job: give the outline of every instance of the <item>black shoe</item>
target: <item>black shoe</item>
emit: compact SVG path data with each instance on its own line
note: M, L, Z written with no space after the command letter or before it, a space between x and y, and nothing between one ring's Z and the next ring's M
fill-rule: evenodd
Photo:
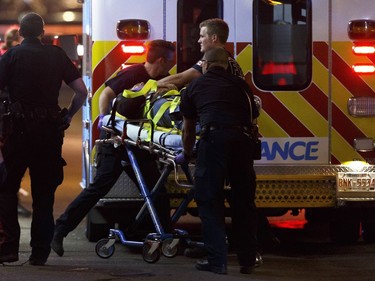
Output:
M201 271L210 271L217 274L227 274L227 270L226 265L218 265L218 266L210 264L207 260L198 260L196 264L196 269L200 270Z
M207 253L205 249L200 247L196 247L194 248L189 248L185 249L184 254L186 257L195 258L202 258L207 256Z
M256 253L256 258L255 262L254 267L260 267L263 263L263 258L259 252Z
M240 268L240 273L245 274L251 274L253 272L254 268L260 267L263 263L263 259L260 253L258 252L257 251L256 256L255 263L252 265L241 265Z
M9 254L1 255L0 258L0 264L6 262L15 262L19 260L18 253L14 253L16 254Z
M64 236L60 233L59 232L55 232L53 238L53 239L51 243L51 248L55 251L57 255L62 256L63 256L64 252L63 243Z
M29 260L29 264L35 266L44 266L47 260L46 258L41 258L30 256Z

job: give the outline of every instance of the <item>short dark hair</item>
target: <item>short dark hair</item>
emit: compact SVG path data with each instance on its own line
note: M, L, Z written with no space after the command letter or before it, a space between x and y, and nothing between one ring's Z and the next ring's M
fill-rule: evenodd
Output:
M170 59L171 53L175 53L175 45L171 42L163 40L153 40L148 43L147 48L148 46L147 58L147 62L152 63L154 63L158 58L162 57L166 59Z
M203 60L205 60L211 64L209 65L215 65L223 67L225 70L228 66L228 53L224 48L218 47L214 47L216 48L212 48L206 51L203 57Z
M206 27L207 27L207 34L211 36L214 34L216 34L222 44L225 44L227 41L229 33L229 27L227 23L223 20L219 18L211 18L213 19L208 19L200 23L199 28Z
M44 28L44 20L39 14L32 12L27 14L21 19L20 26L20 30L21 36L25 38L28 37L36 37L40 36L43 32Z

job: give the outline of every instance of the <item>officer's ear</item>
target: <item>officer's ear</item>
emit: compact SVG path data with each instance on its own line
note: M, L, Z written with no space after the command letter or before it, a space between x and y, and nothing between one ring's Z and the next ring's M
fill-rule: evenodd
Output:
M213 42L218 42L218 38L217 34L213 33L215 34L212 34L211 38Z

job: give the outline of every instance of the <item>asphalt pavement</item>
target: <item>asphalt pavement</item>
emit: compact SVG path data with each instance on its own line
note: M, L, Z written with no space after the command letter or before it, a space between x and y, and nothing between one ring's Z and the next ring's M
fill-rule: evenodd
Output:
M240 274L235 255L231 253L229 254L228 275L219 275L209 272L197 271L194 267L195 259L189 258L181 254L173 258L169 258L162 256L158 262L151 264L144 261L140 251L132 251L124 245L118 242L115 245L115 252L113 256L107 259L99 258L94 251L96 243L88 242L85 236L85 221L64 240L65 255L61 257L52 252L45 266L32 266L27 263L30 252L29 242L30 218L20 218L22 232L19 262L8 264L0 267L0 281L7 281L137 281L152 281L157 280L180 281L243 280L278 281L311 281L365 281L375 280L375 244L367 244L363 241L350 245L339 245L331 243L327 238L324 226L314 229L277 229L276 231L282 241L280 248L266 250L263 255L264 264L249 275Z

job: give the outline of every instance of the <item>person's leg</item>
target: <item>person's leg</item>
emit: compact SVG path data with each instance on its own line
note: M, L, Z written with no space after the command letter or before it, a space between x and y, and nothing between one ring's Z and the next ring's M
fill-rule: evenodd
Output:
M39 126L46 125L43 131L37 131L38 127L34 127L34 139L31 143L32 154L30 158L29 170L31 182L31 193L33 201L32 206L33 210L31 228L31 239L30 244L32 252L28 262L32 265L44 265L47 260L51 250L51 243L54 231L54 219L53 214L54 200L54 196L56 189L63 181L63 167L66 163L61 156L62 151L63 135L52 127L48 127L49 123L43 120L36 124Z
M225 223L223 211L223 193L224 179L226 172L226 165L221 143L217 141L217 137L213 136L214 132L210 132L210 134L205 136L203 140L200 141L195 173L195 196L198 206L199 216L202 222L202 236L205 247L207 251L207 258L208 262L211 266L210 270L217 273L226 273L227 257L227 251L225 227ZM201 270L205 268L197 264L197 268Z
M7 176L3 178L4 182L0 184L0 263L5 262L12 262L18 260L18 256L20 233L20 227L18 222L17 209L17 193L22 178L26 170L26 162L28 158L27 151L23 150L19 143L20 138L16 136L14 138L10 138L3 148L4 157L6 166L3 168L7 170Z
M251 155L246 142L248 140L239 138L230 146L234 148L230 154L229 160L230 162L228 175L230 180L231 188L230 194L231 198L232 224L233 229L232 238L235 247L242 273L249 273L251 268L255 266L256 256L256 216L255 197L256 179L255 172L252 165L252 161L244 157L244 155Z
M107 194L116 182L123 170L121 163L121 160L124 152L121 148L116 149L111 145L107 144L98 149L98 164L95 178L93 183L86 188L82 190L80 194L72 201L61 216L56 221L55 232L52 244L52 249L60 256L64 255L63 240L68 234L70 232L75 229L88 213L95 204L103 197Z
M77 227L91 209L99 200L105 196L116 182L122 172L121 160L119 151L112 151L110 147L108 150L101 152L100 159L98 163L96 174L94 182L84 189L81 192L69 205L56 221L55 231L59 232L65 236Z

